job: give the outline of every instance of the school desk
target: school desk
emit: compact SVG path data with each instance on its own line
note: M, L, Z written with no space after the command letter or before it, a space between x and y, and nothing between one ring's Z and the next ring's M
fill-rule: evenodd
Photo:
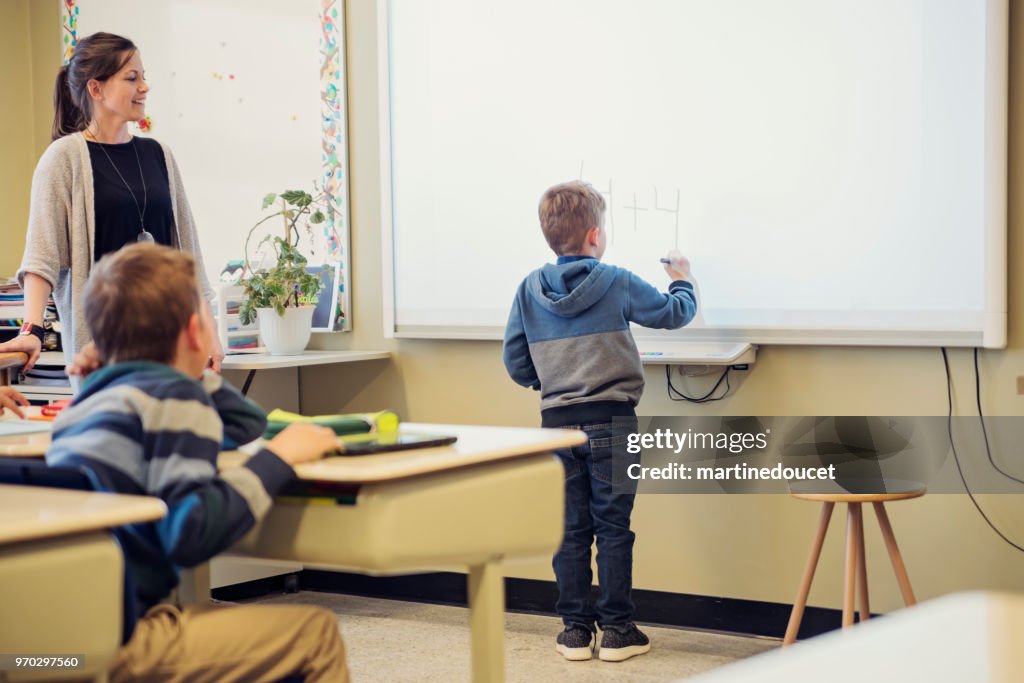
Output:
M46 422L34 420L20 420L8 410L4 410L4 414L0 419L0 457L9 457L28 458L43 457L51 441L51 430L52 422ZM42 406L30 406L21 408L26 416L38 418L42 417ZM25 433L13 434L5 433L7 424L17 428L37 430Z
M1004 592L973 591L947 595L855 625L851 628L833 632L730 664L686 680L686 683L791 683L795 681L828 681L832 683L861 683L865 681L895 681L1005 683L1024 681L1024 652L1019 645L1024 628L1024 595Z
M501 681L504 675L504 582L500 565L505 558L550 556L560 545L564 512L563 467L551 451L584 443L585 435L577 431L525 428L411 424L401 425L406 431L456 435L458 440L453 446L412 450L361 457L334 457L296 467L306 497L278 499L267 515L230 553L259 558L289 561L378 575L429 572L452 567L468 569L468 579L473 681ZM192 587L199 599L208 594L208 576L199 571L195 577L206 584ZM245 456L236 452L221 459L225 467L244 460Z
M167 514L164 503L156 498L0 484L0 654L84 655L84 667L64 672L73 677L102 676L121 643L123 600L123 557L119 546L107 530L112 527L155 520ZM64 674L53 668L42 671L2 671L12 680L59 680Z
M504 586L499 564L505 558L551 555L561 541L563 513L562 465L550 455L553 450L580 444L586 439L582 432L562 430L441 425L405 423L402 430L456 435L459 441L448 447L409 450L361 457L334 457L296 467L306 496L278 499L263 520L229 554L380 574L427 572L454 566L468 569L473 680L502 681L503 663ZM209 599L209 565L184 573L178 595L187 602ZM220 467L236 466L249 456L235 450L221 454ZM34 455L41 456L46 447L36 443ZM20 452L27 457L33 447L24 446Z

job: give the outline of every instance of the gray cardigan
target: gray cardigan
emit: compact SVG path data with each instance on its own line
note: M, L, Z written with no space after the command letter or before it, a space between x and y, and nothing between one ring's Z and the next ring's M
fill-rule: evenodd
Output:
M94 260L95 228L93 174L87 142L80 132L53 141L38 162L33 177L26 245L17 279L24 286L24 273L33 273L50 282L61 322L63 346L67 363L91 338L84 320L84 289ZM169 148L161 143L166 162L176 231L176 246L195 257L201 288L206 299L212 301L214 293L207 279L192 215L181 180L178 166Z

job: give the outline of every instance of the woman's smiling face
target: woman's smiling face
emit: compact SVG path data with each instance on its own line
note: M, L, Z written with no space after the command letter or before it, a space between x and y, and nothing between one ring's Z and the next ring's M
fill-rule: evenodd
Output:
M111 116L127 121L136 121L145 117L145 102L149 87L145 81L142 60L139 52L135 51L118 72L105 81L90 82L90 92L93 98L94 118L98 118L104 115Z

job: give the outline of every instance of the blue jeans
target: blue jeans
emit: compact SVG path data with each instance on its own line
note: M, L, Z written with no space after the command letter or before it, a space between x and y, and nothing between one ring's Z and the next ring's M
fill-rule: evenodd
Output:
M556 451L565 468L565 526L562 544L552 560L559 594L556 610L567 628L576 626L595 631L595 621L603 629L609 626L622 626L632 621L634 606L631 596L632 580L632 554L635 535L629 528L635 493L612 493L613 449L616 454L619 478L623 476L626 463L640 461L640 454L628 455L625 449L627 433L636 430L635 418L619 418L614 433L612 423L568 426L586 431L589 442L578 447ZM597 540L597 557L599 596L595 606L590 603L592 581L591 548L595 535Z

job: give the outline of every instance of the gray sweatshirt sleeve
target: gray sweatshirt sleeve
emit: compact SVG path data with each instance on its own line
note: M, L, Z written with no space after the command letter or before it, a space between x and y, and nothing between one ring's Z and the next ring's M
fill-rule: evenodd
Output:
M72 149L67 145L53 144L46 151L37 164L32 181L29 214L24 254L17 275L18 282L23 286L25 273L33 273L47 280L54 289L57 284L60 272L70 268L69 223L72 210L72 170L69 158Z

